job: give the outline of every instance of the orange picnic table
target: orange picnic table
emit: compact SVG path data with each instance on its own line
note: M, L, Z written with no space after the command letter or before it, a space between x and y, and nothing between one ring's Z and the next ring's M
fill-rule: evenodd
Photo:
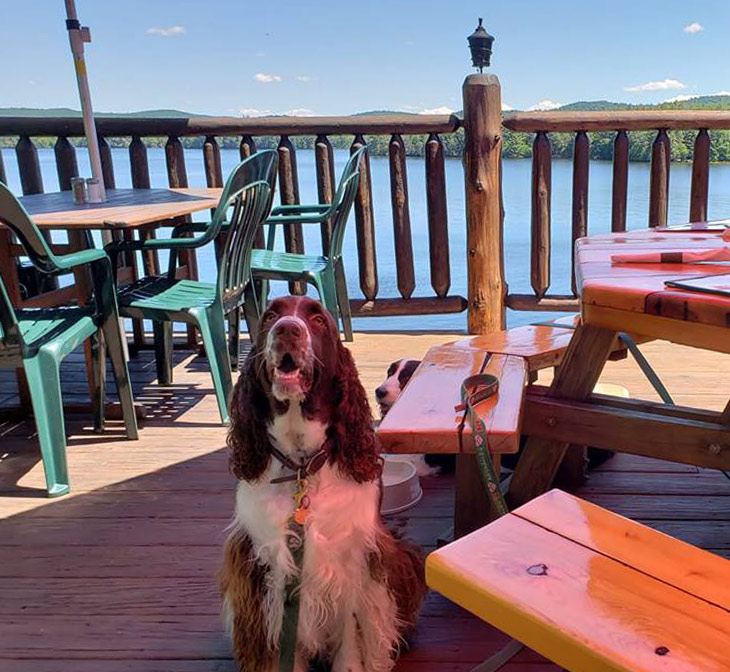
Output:
M510 483L507 501L513 506L521 505L548 490L566 454L582 468L585 445L714 468L730 469L730 402L723 413L592 394L606 361L617 349L618 334L628 332L638 341L659 339L730 354L730 297L669 288L664 282L712 274L730 273L730 265L719 263L677 263L678 252L716 249L728 244L720 231L668 231L650 230L582 238L576 245L577 286L581 301L581 317L575 329L544 326L521 327L500 333L469 338L432 349L378 430L385 451L411 453L452 452L457 454L456 532L468 531L489 515L479 478L462 415L454 411L463 378L483 370L501 377L498 395L479 408L489 428L489 446L498 463L499 455L519 450L520 433L529 437ZM670 263L613 263L614 254L642 254L648 252L662 253ZM558 365L552 386L525 385L532 370Z

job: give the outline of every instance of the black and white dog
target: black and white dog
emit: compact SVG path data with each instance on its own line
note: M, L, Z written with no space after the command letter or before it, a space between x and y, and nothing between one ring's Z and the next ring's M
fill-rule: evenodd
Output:
M401 393L420 364L420 360L402 359L391 364L388 368L385 381L375 390L375 394L382 418L386 415ZM412 456L401 456L412 461L419 475L426 476L453 472L455 463L454 455L414 455Z

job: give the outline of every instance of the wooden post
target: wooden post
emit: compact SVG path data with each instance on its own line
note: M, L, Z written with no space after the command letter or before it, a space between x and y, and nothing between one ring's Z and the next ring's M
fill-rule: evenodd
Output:
M531 285L537 297L542 298L549 288L550 282L551 228L551 146L549 138L545 132L538 132L533 143L531 236Z
M444 150L442 141L438 135L431 133L427 141L425 150L426 192L429 237L429 244L431 279L431 284L437 296L444 297L448 294L450 283L450 271L449 248L447 202L445 175Z
M369 154L367 152L362 159L361 172L357 194L355 200L355 218L360 288L367 301L374 301L378 292L378 280L376 246L370 164ZM358 150L366 144L362 135L356 135L350 148L351 154Z
M710 155L710 137L706 129L700 129L695 140L693 157L691 191L691 196L689 217L691 222L703 221L707 220L708 187L709 183Z
M465 198L467 237L468 300L468 327L470 333L488 333L505 329L505 300L507 289L504 274L503 241L503 223L500 205L501 201L500 186L502 136L501 93L499 80L494 74L471 74L464 80L463 97L465 140L464 152Z
M625 130L618 130L614 142L612 196L612 232L622 232L626 230L628 179L629 147L628 137Z
M671 154L670 141L665 129L659 129L652 146L650 177L649 227L666 226L668 218L668 200L669 180L670 158Z
M588 136L584 131L579 131L576 136L574 145L573 168L572 232L572 244L571 253L572 263L571 284L573 293L576 294L575 259L575 243L577 239L587 235L588 205L589 162L590 148Z
M74 148L69 141L67 137L59 136L54 147L54 151L56 162L57 173L59 182L59 188L63 191L71 190L71 179L79 175L78 167Z

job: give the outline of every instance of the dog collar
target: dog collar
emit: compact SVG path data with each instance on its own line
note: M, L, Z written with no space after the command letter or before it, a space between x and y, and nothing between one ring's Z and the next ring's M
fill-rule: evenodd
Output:
M315 474L322 468L329 458L329 438L325 443L322 448L309 457L297 463L274 446L269 444L269 451L282 465L293 472L291 475L283 476L270 480L272 484L295 481L301 481Z

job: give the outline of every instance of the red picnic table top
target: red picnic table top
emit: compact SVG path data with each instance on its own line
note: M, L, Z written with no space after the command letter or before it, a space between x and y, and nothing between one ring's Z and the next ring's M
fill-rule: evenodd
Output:
M723 231L680 230L643 230L634 232L594 236L581 239L576 243L576 270L584 323L722 352L730 352L730 297L667 287L665 283L672 280L684 280L695 277L730 273L730 266L727 262L681 263L679 253L718 249L730 245L730 241L723 239ZM614 263L612 255L630 255L644 253L662 255L663 263Z

